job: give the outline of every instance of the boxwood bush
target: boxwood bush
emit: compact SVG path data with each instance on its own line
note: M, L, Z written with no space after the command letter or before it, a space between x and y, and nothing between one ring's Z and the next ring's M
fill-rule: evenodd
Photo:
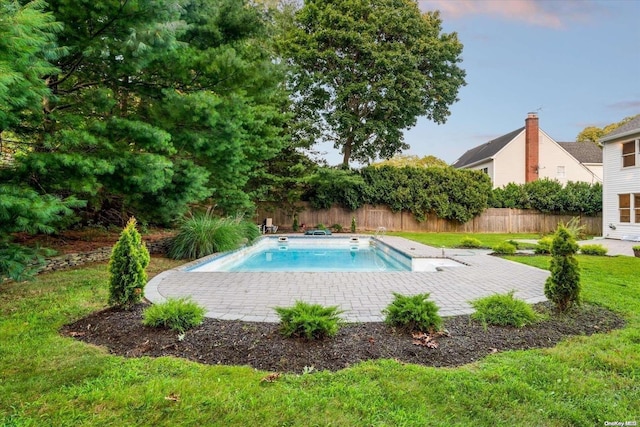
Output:
M580 246L580 252L585 255L590 255L603 256L607 254L608 250L607 248L600 244L587 244Z
M463 248L482 248L483 246L482 242L479 239L467 236L463 238L458 246L458 247Z
M516 253L516 246L508 242L503 242L494 246L492 249L495 254L504 255L512 255Z

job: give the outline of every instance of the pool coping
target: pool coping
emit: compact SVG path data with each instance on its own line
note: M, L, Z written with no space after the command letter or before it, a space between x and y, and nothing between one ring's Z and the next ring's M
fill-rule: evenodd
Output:
M226 320L238 320L258 322L279 322L273 307L290 306L297 300L325 305L336 305L345 311L342 318L351 322L371 322L383 320L382 310L392 301L394 292L409 295L427 292L440 308L441 316L468 314L473 311L468 301L497 293L515 292L515 296L529 303L534 303L546 300L543 290L548 271L488 255L489 251L479 250L435 248L396 236L384 236L379 240L405 254L417 258L447 258L463 263L466 267L440 267L438 272L338 272L334 273L324 272L191 272L186 270L222 255L215 254L163 272L151 279L145 288L145 296L150 302L158 303L170 298L190 297L206 308L208 317ZM305 238L324 239L333 236L305 236Z

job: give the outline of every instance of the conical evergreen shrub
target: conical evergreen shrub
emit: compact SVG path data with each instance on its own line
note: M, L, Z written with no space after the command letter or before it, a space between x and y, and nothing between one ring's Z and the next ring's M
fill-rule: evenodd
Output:
M551 252L552 258L550 264L550 268L551 276L546 280L544 291L547 298L555 304L557 309L561 312L567 311L572 305L580 303L580 274L578 261L574 256L579 248L571 234L564 226L560 225L555 234L551 247Z
M132 217L123 230L118 241L112 251L108 269L110 278L109 289L109 305L125 308L130 308L141 301L144 294L144 287L147 281L147 275L145 269L148 265L150 260L150 255L136 228L136 220Z

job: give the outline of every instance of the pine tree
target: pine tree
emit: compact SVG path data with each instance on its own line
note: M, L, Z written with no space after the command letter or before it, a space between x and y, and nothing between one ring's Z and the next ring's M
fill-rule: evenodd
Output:
M570 233L564 226L560 225L555 234L551 248L552 258L550 264L551 276L547 279L544 290L545 296L555 304L557 309L562 312L566 311L574 304L578 304L580 300L580 274L578 261L574 256L578 249L578 247Z
M109 299L109 305L125 308L130 308L142 300L144 287L147 281L147 275L145 269L148 265L150 260L149 252L141 239L140 235L136 229L136 220L132 217L123 230L118 241L112 251L109 267L110 280Z

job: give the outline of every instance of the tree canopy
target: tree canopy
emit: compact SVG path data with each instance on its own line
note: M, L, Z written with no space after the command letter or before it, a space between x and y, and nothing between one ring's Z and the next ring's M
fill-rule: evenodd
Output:
M577 135L576 140L578 142L588 142L590 141L599 144L599 140L604 136L609 133L621 126L637 117L638 115L627 117L620 121L615 123L612 123L601 128L594 126L590 126L586 127Z
M293 67L288 81L293 95L293 110L301 131L294 136L312 141L316 139L330 141L343 152L343 166L348 166L351 159L366 163L379 158L389 158L408 147L404 140L403 131L413 126L420 115L439 123L444 123L450 114L449 106L457 100L458 89L465 84L465 73L458 65L463 47L455 33L441 33L441 21L438 12L421 13L416 2L412 0L307 0L296 14L295 23L287 31L280 44L280 55Z
M251 200L244 190L249 179L260 171L264 162L278 153L284 142L282 130L286 97L281 87L282 76L267 44L268 28L260 11L238 0L187 0L177 3L169 0L103 1L51 0L44 7L45 16L62 24L63 28L55 38L64 51L39 73L49 93L37 92L43 114L41 120L23 123L21 138L30 143L31 149L17 160L12 177L50 194L74 194L89 201L87 215L99 215L108 222L134 214L143 221L166 223L183 213L191 203L208 199L224 211L233 213L248 209Z

